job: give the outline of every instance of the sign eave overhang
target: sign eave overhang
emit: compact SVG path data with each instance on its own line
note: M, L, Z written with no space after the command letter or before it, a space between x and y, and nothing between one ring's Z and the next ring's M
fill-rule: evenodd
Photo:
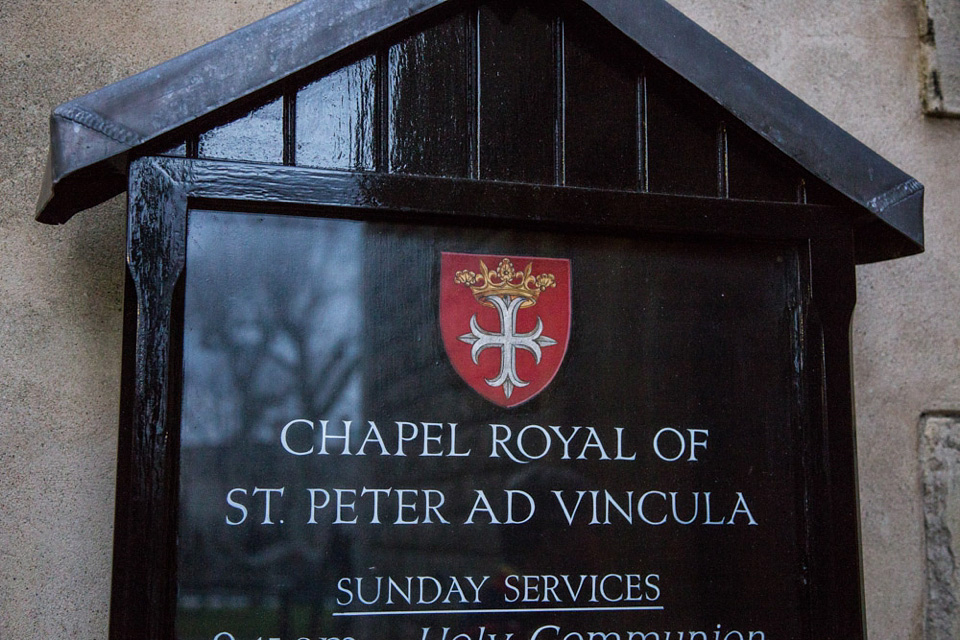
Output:
M150 143L218 109L257 92L286 77L450 0L306 0L153 68L57 107L52 114L50 153L37 210L37 220L55 225L126 190L127 160ZM581 0L647 52L680 75L787 156L842 195L865 216L857 234L857 262L871 262L920 253L923 249L923 186L826 118L663 0Z

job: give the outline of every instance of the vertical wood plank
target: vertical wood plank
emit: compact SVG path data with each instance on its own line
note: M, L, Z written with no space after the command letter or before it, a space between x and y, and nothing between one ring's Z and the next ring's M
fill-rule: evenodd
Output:
M370 56L333 72L301 88L296 97L296 165L301 166L341 169L370 170L375 169L376 95L376 65L374 56Z
M283 160L283 98L277 98L236 119L211 129L198 136L198 158L236 160L281 164Z
M775 149L755 133L741 125L728 127L729 197L738 199L785 202L796 202L798 198L798 190L800 179L799 171L778 155Z
M616 48L610 48L610 39L616 35L604 30L592 29L584 21L572 19L565 23L565 155L566 185L633 190L638 189L639 167L637 84L638 72L630 59L625 59Z
M390 48L388 64L388 110L389 168L392 172L454 177L468 177L470 168L470 121L475 117L472 98L474 41L466 15L459 15L447 21L409 37Z
M812 593L813 618L822 628L814 630L814 637L846 638L861 640L864 636L862 577L857 479L857 462L851 377L850 324L856 300L856 283L854 241L852 233L825 240L814 240L810 244L812 311L815 316L820 359L818 377L811 385L819 401L821 428L817 430L819 438L813 459L815 472L828 481L819 488L818 507L811 511L811 541L817 550Z
M135 314L126 314L125 338L135 340L125 351L136 355L123 361L125 365L118 458L118 478L110 632L112 640L132 638L172 638L176 588L176 555L178 428L171 428L171 402L175 411L177 391L171 389L172 351L177 351L176 336L172 334L171 319L178 282L185 264L186 208L186 163L173 158L145 158L134 161L130 169L127 252L128 281L127 302L135 303Z
M479 178L486 179L551 184L556 180L555 149L557 130L557 68L554 21L546 10L546 3L525 3L518 7L516 3L508 0L497 0L481 6L478 17L480 102L479 107Z
M638 175L637 175L639 190L643 192L649 192L649 174L647 108L647 74L645 69L641 68L636 90L636 101L638 128L636 136L636 140L638 159Z
M297 92L295 87L292 82L288 81L284 83L283 102L283 164L291 166L296 164L296 151L295 147L296 141L296 104Z
M713 106L693 90L684 86L682 79L662 71L647 75L647 127L649 188L650 192L682 195L719 196L718 177L720 168L718 160L718 135L720 120Z

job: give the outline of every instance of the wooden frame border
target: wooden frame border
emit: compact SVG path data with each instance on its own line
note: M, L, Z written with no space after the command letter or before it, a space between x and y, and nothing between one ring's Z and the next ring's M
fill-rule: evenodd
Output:
M855 297L854 218L836 207L752 202L533 185L318 170L290 167L144 156L130 165L127 247L127 281L110 636L111 640L173 640L176 604L177 530L180 371L178 327L174 317L185 263L187 210L192 206L329 216L332 208L361 218L372 210L380 220L474 224L483 221L585 232L664 233L796 241L806 247L803 301L795 321L802 361L796 362L797 418L803 450L799 452L804 488L801 538L808 586L805 640L855 640L865 638L849 329Z

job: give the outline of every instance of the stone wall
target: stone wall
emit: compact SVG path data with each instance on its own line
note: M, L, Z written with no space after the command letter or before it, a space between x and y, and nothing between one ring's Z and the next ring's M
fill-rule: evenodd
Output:
M123 197L81 214L61 228L47 227L32 221L46 151L48 112L57 104L144 69L290 4L290 0L160 0L150 3L92 0L52 2L0 1L0 329L0 639L105 638L108 613L123 277ZM960 235L960 170L960 121L924 118L920 101L920 44L914 0L737 0L674 0L677 6L795 93L926 185L927 254L859 269L859 301L853 329L855 354L865 586L869 632L872 640L919 640L923 637L925 560L918 440L920 414L960 405L960 257L951 247Z

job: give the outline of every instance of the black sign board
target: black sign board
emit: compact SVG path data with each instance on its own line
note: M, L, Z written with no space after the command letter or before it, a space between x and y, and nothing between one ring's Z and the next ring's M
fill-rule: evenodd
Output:
M118 508L126 535L118 537L115 597L124 598L123 580L150 584L141 572L160 571L174 579L152 581L171 608L151 613L182 639L394 638L404 640L639 638L811 638L817 626L837 625L842 616L811 618L859 580L846 339L853 287L852 246L822 219L827 206L730 203L745 216L778 221L776 240L764 226L739 234L741 220L716 203L691 199L659 230L631 215L641 201L656 219L659 197L639 194L590 198L558 188L365 175L169 158L143 158L132 165L130 263L138 309L136 354L167 352L168 358L139 358L126 396L135 427L122 442L142 480L126 486L155 494L126 500L159 505L135 520ZM152 440L135 440L144 419L172 426ZM780 225L776 213L788 210L801 226ZM697 233L702 220L727 234ZM602 223L584 222L595 206ZM488 202L509 203L485 216ZM114 624L143 622L121 614Z
M181 433L177 637L188 640L270 637L441 639L637 637L660 638L797 638L804 612L804 485L798 391L804 385L794 357L801 352L805 257L797 244L575 234L486 226L465 228L193 210L188 214Z
M864 637L849 342L856 265L922 251L922 185L871 152L660 0L525 2L307 0L237 34L58 108L39 219L55 223L124 189L129 192L124 354L111 631L113 640L854 640Z

